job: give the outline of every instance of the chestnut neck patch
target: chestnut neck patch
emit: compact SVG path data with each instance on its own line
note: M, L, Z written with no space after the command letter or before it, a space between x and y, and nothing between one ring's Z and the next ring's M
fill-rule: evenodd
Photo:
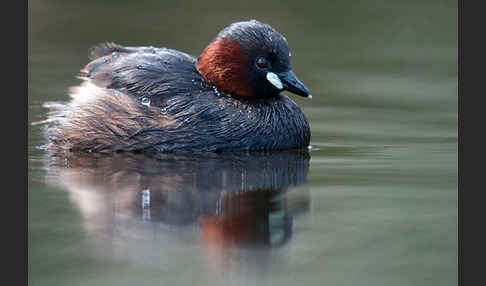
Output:
M220 38L210 44L202 53L198 60L198 70L210 83L214 85L220 90L231 95L245 97L251 97L255 96L251 88L251 75L249 69L249 58L242 50L238 42L234 39Z

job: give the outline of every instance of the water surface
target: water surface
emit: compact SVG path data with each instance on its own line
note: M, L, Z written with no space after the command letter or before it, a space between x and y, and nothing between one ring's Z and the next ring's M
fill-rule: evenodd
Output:
M457 1L263 1L209 3L198 1L29 1L28 164L28 278L31 285L440 285L457 285L457 155ZM308 152L273 152L261 154L166 155L154 156L119 154L113 156L64 154L54 158L40 147L44 143L40 127L29 124L45 118L44 101L66 101L69 87L80 83L76 76L87 60L88 49L99 42L112 41L125 45L163 46L198 55L219 30L232 22L252 18L269 23L285 35L291 45L293 70L312 92L312 100L289 95L300 105L310 121L312 149Z

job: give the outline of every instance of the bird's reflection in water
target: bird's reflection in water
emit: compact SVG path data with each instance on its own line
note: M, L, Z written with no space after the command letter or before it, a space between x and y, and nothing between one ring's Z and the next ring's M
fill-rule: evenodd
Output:
M296 187L306 183L310 156L306 151L286 151L280 152L249 154L161 154L154 156L139 154L70 154L66 156L48 156L48 181L68 190L70 198L81 214L85 231L91 237L104 241L123 241L162 237L164 232L179 232L196 227L197 232L190 232L202 245L204 255L217 266L224 262L225 251L236 248L257 249L268 249L284 245L291 239L293 231L293 220L296 214L307 211L311 202L308 190ZM186 241L195 240L186 236Z

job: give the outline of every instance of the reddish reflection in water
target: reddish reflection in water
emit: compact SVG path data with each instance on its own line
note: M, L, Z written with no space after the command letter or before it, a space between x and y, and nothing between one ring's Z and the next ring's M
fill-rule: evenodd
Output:
M167 242L182 240L199 240L208 264L217 267L224 265L228 249L241 248L261 249L279 247L290 241L293 231L293 219L295 215L309 210L310 200L308 190L295 190L296 195L289 199L288 190L306 183L310 157L307 152L295 151L273 153L243 154L213 154L201 155L161 154L151 157L140 154L115 154L111 155L89 154L72 154L60 157L47 157L46 161L49 166L48 182L68 190L71 201L80 212L85 233L101 243L120 244L125 248L130 248L130 241L135 244L152 239L151 245L158 248L169 247L178 242ZM187 237L187 229L196 228L198 232L192 232L192 237ZM152 237L159 237L160 242Z

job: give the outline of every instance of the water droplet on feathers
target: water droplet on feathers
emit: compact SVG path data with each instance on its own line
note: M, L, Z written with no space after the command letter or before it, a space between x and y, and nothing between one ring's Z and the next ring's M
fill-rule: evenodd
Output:
M150 106L151 101L150 100L149 98L145 97L143 97L141 101L142 104L146 106Z

